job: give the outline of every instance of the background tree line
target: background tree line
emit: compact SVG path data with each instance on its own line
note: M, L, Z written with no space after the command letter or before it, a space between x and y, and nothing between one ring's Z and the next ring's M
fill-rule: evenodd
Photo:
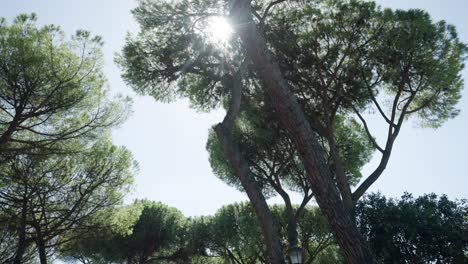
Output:
M268 263L268 257L262 240L260 224L251 205L246 202L227 205L220 208L213 216L185 217L176 209L157 202L145 200L137 200L133 204L118 208L104 218L95 218L94 230L79 230L74 235L78 238L63 245L59 250L61 258L71 262L86 263L125 263L129 264L158 263L206 263L253 264ZM426 195L416 198L406 194L399 199L388 199L379 194L371 194L358 203L356 213L357 223L380 263L463 263L467 261L466 250L468 246L468 229L465 223L468 210L467 201L450 201L446 196ZM346 263L325 219L316 206L306 206L298 228L298 241L303 250L303 263ZM276 221L279 225L281 240L287 251L288 235L287 225L288 219L287 211L284 205L272 205L271 210Z

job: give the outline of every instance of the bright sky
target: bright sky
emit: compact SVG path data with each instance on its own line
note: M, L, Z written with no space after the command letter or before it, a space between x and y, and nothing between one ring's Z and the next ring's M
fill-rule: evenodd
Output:
M149 97L136 96L120 78L120 70L113 63L114 54L122 49L127 32L136 33L138 28L129 11L137 4L134 0L82 0L78 1L50 0L0 0L0 17L5 17L10 22L16 14L34 12L38 14L40 24L53 24L60 25L68 36L78 29L85 29L102 36L105 42L104 51L106 64L105 71L110 89L115 93L130 95L134 100L133 114L126 123L114 132L114 142L129 148L140 165L140 171L136 178L136 186L127 201L137 198L146 198L159 201L179 209L187 216L212 214L222 205L247 199L245 195L224 184L212 174L208 161L205 145L209 128L222 120L223 112L198 113L189 108L186 100L168 104L159 103ZM406 191L418 195L431 192L448 194L450 198L468 198L468 175L466 167L468 163L468 93L465 89L459 108L463 111L457 118L446 123L438 130L424 129L418 128L409 122L403 128L386 171L371 189L393 197L399 197ZM427 10L435 20L443 19L456 26L462 41L468 44L468 1L458 0L377 0L380 4L394 8L419 8ZM364 174L368 174L376 164L376 159L364 169ZM468 80L468 70L463 71L464 80ZM374 128L378 130L378 125L374 124Z

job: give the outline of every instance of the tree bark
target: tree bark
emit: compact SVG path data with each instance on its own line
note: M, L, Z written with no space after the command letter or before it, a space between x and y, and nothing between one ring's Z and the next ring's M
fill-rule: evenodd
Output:
M265 91L271 99L273 104L277 111L280 120L287 130L304 164L310 183L318 204L325 216L340 247L349 263L354 264L375 263L371 252L354 223L350 214L346 209L341 199L324 160L323 153L315 134L306 118L295 97L290 90L280 71L278 64L274 61L267 48L266 42L261 35L257 32L256 25L252 18L250 0L234 0L231 4L231 17L234 22L234 27L244 46L256 72L263 82Z

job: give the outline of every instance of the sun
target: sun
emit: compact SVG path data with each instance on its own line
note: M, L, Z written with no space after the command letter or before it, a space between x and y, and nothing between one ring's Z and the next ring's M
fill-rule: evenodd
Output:
M211 17L207 22L206 34L210 41L216 44L226 44L228 41L233 32L232 26L230 24L224 17Z

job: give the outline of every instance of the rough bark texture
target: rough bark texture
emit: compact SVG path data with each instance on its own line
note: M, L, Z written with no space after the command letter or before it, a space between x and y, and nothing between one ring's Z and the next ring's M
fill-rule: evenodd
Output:
M262 36L257 32L256 26L252 18L250 0L234 0L231 4L231 16L236 25L235 30L239 35L256 71L263 82L265 91L271 99L281 121L287 130L304 164L310 183L318 204L331 226L332 231L348 262L353 264L374 263L372 254L354 223L349 212L345 208L326 165L321 148L313 131L303 112L282 76L278 65L273 59L267 49L266 43Z

